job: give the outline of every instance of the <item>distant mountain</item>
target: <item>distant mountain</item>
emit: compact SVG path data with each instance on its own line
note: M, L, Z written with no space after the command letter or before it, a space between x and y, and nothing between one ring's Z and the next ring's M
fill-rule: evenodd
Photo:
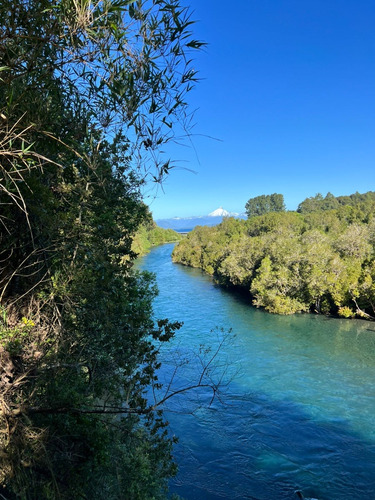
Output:
M220 216L222 217L229 216L229 212L225 210L221 207L208 214L211 217L215 217Z
M211 217L227 217L229 216L236 217L240 214L233 212L229 212L221 207L220 207L209 214L207 214Z
M239 218L246 219L246 215L242 214L240 215L234 212L229 212L221 207L212 212L208 215L203 216L187 217L184 218L176 217L168 219L160 219L155 222L161 227L167 229L172 229L179 232L187 232L191 231L195 227L199 225L204 226L213 226L218 224L222 222L223 218L229 216Z

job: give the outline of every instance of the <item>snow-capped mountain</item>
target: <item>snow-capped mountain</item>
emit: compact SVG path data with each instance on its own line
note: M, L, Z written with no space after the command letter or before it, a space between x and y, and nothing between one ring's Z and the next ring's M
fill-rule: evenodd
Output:
M225 210L221 207L208 214L209 216L214 217L220 216L223 217L229 216L229 212Z
M195 226L213 226L221 223L224 217L247 218L244 216L234 212L230 212L220 207L212 212L205 216L199 216L180 218L181 217L176 217L168 219L160 219L155 222L161 227L167 229L173 229L180 232L188 232L192 230Z
M239 215L238 213L234 212L229 212L221 207L219 207L219 208L208 214L208 216L217 217L226 217L231 216L235 217Z

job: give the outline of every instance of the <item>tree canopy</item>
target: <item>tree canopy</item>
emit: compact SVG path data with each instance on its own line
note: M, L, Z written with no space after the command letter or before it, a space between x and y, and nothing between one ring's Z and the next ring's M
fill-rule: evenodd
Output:
M170 455L172 442L167 435L161 410L149 404L145 392L152 383L157 386L158 346L169 339L180 325L163 320L153 323L151 303L156 291L152 276L135 272L132 267L135 254L131 248L135 231L149 219L139 190L147 177L159 182L173 165L160 153L162 145L172 140L180 126L185 131L190 119L185 97L197 79L189 53L202 45L191 37L189 12L176 0L108 0L94 3L84 0L6 0L0 3L0 284L0 482L8 499L97 498L155 499L164 497L167 480L176 470Z
M356 205L370 201L375 199L375 193L370 191L363 194L357 192L349 196L343 196L335 197L332 193L328 192L324 198L319 192L313 197L307 198L299 204L297 211L300 213L310 213L318 211L336 209L344 205Z
M270 195L262 195L249 199L245 206L246 211L248 218L256 216L265 214L271 212L280 212L285 211L284 196L280 194L275 193Z
M174 249L173 258L176 262L200 268L213 275L218 282L225 286L239 286L248 291L254 305L276 314L290 314L303 311L338 315L347 318L355 316L375 320L375 221L374 216L375 200L372 192L334 199L328 197L329 203L334 202L338 209L321 208L319 203L317 210L310 209L303 213L292 212L272 213L252 217L245 221L230 219L215 227L203 227L195 229ZM314 202L326 202L328 198L315 197Z

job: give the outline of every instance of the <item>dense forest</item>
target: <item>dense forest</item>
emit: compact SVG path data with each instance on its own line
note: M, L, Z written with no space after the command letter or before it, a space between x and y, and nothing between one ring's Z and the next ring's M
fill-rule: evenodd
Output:
M8 499L164 499L168 480L176 471L172 458L172 440L168 435L159 400L149 402L146 392L159 387L156 372L160 345L172 337L179 324L152 318L152 301L157 291L151 274L134 272L134 235L150 220L139 189L148 180L159 183L173 166L160 150L182 130L186 133L190 118L186 97L196 81L190 53L203 45L192 38L190 13L175 0L107 0L95 3L84 0L5 0L0 3L0 413L0 497Z
M161 228L154 222L150 215L150 219L141 224L135 234L134 234L131 248L133 252L140 256L144 255L150 251L152 247L166 243L177 242L181 240L182 236L174 230Z
M271 313L290 314L303 311L337 315L347 318L358 317L375 320L375 191L363 194L356 193L350 196L333 197L329 192L325 198L319 194L300 203L297 212L286 211L282 195L265 195L249 200L247 207L249 216L247 220L226 219L217 227L197 227L173 250L173 260L186 265L197 267L214 276L219 283L225 286L237 286L249 292L253 305L264 308Z

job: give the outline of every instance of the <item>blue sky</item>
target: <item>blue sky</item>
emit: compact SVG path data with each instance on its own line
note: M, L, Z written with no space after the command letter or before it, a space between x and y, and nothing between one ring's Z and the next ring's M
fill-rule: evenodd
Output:
M208 43L208 47L195 58L201 80L189 97L191 108L196 109L192 139L194 147L174 147L169 151L177 165L160 190L146 190L146 198L155 219L177 216L204 215L221 206L230 211L243 212L245 203L250 197L277 192L283 194L288 209L295 209L300 201L319 192L325 194L329 191L336 195L375 190L375 36L374 31L375 3L371 0L240 0L231 3L219 0L182 0L183 5L190 5L198 22L193 29L196 37Z

